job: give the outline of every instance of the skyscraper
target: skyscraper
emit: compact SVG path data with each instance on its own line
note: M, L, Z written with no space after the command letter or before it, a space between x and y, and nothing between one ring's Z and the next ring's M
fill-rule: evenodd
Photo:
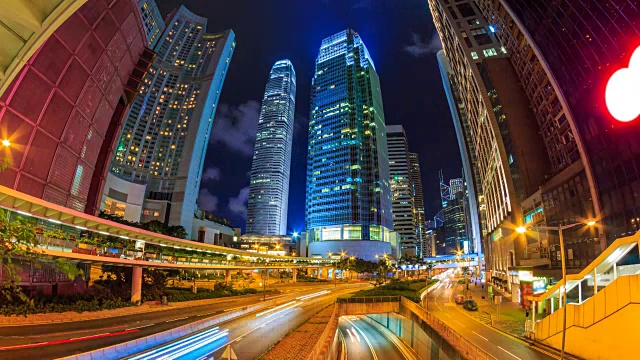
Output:
M476 179L480 179L476 155L475 142L465 140L472 138L471 131L471 126L464 110L464 105L460 98L459 89L453 87L452 79L453 71L450 66L448 58L441 49L437 55L440 70L446 97L447 97L460 151L463 168L463 173L466 184L466 200L468 204L467 223L467 235L475 252L480 254L482 251L483 221L485 218L485 206L482 195L479 198L478 194L482 194L481 183Z
M251 174L246 227L246 233L251 234L276 235L286 235L289 185L292 141L294 124L296 85L296 78L293 66L289 60L282 60L275 63L271 70L262 103L255 144Z
M346 251L348 255L371 259L377 254L390 253L389 232L393 225L391 206L386 130L379 79L368 51L360 36L354 30L345 30L323 40L318 55L312 89L307 171L306 226L310 233L309 254L326 257L331 252Z
M401 253L405 257L414 257L417 253L416 229L417 225L415 215L414 190L409 161L409 156L407 138L404 129L401 125L388 125L386 129L387 137L387 145L389 161L391 194L393 219L393 229L399 234L400 238Z
M147 40L147 47L154 48L163 32L165 28L164 22L155 0L137 0L138 7L140 10L141 17Z
M426 235L426 221L424 207L423 191L422 187L420 167L418 154L414 153L409 153L409 171L413 186L414 208L415 209L414 214L416 226L417 255L422 256L420 257L430 256L431 252L430 253L431 244Z
M507 269L516 265L516 259L524 256L526 245L513 234L513 227L522 220L521 202L538 190L550 169L549 161L542 138L537 130L538 125L515 71L504 50L474 0L457 1L454 5L444 0L429 0L429 6L446 55L451 65L452 72L448 77L461 101L452 105L460 108L468 122L471 132L465 132L465 140L475 152L479 188L483 190L477 197L485 204L486 232L484 237L486 265L491 277L495 277L511 289Z
M468 253L469 247L467 233L465 210L465 204L466 192L464 188L464 182L462 178L456 178L449 181L449 188L448 197L442 199L444 218L444 248L438 249L441 255L449 255L461 252Z
M207 19L197 16L182 6L170 16L166 28L154 48L158 55L144 80L143 87L136 98L126 119L110 171L116 176L127 181L147 185L141 221L157 220L170 225L181 225L190 233L195 212L205 154L221 90L235 46L234 33L230 30L216 34L206 33Z

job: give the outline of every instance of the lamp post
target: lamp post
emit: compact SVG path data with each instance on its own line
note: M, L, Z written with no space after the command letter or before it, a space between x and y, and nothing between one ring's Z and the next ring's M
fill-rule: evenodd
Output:
M563 234L563 230L572 228L581 225L586 225L590 227L595 226L596 221L592 219L588 219L586 222L578 222L572 224L548 227L550 226L541 226L529 228L529 229L523 226L516 228L516 232L522 234L526 233L528 229L535 230L558 230L561 256L562 280L562 286L559 290L561 297L562 295L563 317L562 339L561 354L561 360L565 358L566 327L567 301L566 267Z

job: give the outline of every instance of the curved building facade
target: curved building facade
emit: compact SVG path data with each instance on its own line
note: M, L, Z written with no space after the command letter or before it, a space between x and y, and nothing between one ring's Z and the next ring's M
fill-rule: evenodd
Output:
M0 136L8 145L0 148L0 159L6 159L9 164L0 177L0 184L47 201L91 214L96 213L106 176L106 170L116 140L122 127L122 120L153 57L153 53L145 48L146 39L134 0L122 0L106 3L100 0L89 0L61 24L26 63L0 98Z
M372 258L366 248L375 246L374 241L388 242L393 224L392 219L386 132L380 84L373 62L363 41L354 30L345 30L323 40L316 63L315 75L313 79L309 133L306 205L306 225L312 242L330 241L335 247L332 252L339 252L343 242L361 241L373 242L360 245L361 252L348 254L365 258ZM310 243L310 256L327 256L327 254L313 252L319 245ZM327 247L321 246L323 252Z
M289 60L282 60L275 63L271 70L262 103L255 144L251 173L250 188L248 200L246 234L281 235L286 235L291 155L295 110L296 78L293 66Z

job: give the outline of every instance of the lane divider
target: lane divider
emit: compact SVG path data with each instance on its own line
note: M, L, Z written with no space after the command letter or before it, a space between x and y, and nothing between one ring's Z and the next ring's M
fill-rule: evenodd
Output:
M137 329L131 329L122 331L107 333L74 338L69 339L59 340L43 342L28 344L0 347L0 351L22 349L62 344L78 342L82 341L91 340L122 335L136 332L140 331Z

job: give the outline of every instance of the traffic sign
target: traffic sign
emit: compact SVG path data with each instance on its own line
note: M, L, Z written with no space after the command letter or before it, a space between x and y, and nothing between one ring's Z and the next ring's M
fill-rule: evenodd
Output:
M224 360L224 359L229 360L238 360L238 358L237 356L231 347L231 345L229 345L225 350L221 356L221 359Z

